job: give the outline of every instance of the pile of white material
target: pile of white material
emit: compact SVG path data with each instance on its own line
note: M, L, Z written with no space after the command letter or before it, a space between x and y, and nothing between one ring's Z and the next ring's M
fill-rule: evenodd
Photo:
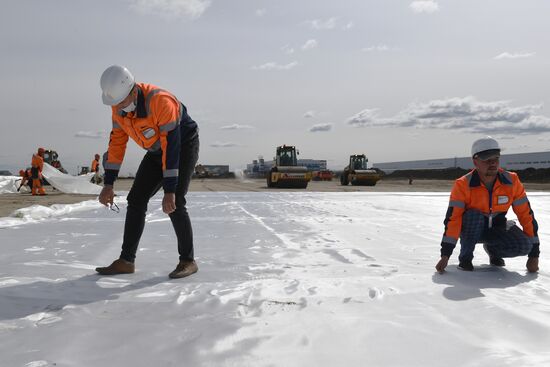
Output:
M0 230L0 366L282 366L286 367L351 366L515 366L550 366L550 261L546 249L550 239L550 194L544 193L530 194L530 202L539 223L542 255L540 274L525 274L525 257L507 260L506 268L490 267L484 250L478 245L474 265L478 268L473 273L458 271L456 250L445 275L434 273L449 198L447 193L249 193L195 192L188 194L188 207L192 218L199 272L188 278L170 281L167 276L178 260L172 224L161 208L162 193L152 199L137 257L135 274L110 277L96 276L94 267L106 265L119 256L125 212L125 201L119 202L120 214L90 202L88 211L56 210L62 216ZM28 216L40 217L41 209L28 210Z
M20 184L21 178L22 177L14 176L0 176L0 194L13 193L17 193L17 189Z
M44 163L42 174L54 188L64 193L77 194L85 194L98 195L103 187L92 183L89 181L94 174L90 173L86 175L76 176L72 176L61 172L47 163Z

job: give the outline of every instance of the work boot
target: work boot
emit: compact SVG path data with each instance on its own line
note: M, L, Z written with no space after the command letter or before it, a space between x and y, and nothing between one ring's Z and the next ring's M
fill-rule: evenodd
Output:
M95 269L100 275L106 275L127 274L134 273L135 269L135 264L120 258L119 258L119 259L115 260L112 264L107 267L99 267Z
M485 251L488 255L489 256L490 264L494 266L503 267L505 266L505 262L503 258L492 255L489 251L487 245L484 244L483 247Z
M198 271L198 267L195 261L193 260L186 260L184 261L180 261L175 270L173 271L169 274L169 278L173 279L186 277L197 272Z
M456 267L460 270L465 271L473 271L474 269L473 265L471 260L463 260L465 261L460 261L458 266Z

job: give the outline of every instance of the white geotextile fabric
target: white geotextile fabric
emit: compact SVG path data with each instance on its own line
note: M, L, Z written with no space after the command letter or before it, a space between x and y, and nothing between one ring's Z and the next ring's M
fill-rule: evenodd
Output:
M0 194L13 193L17 193L17 188L20 184L21 177L17 176L0 176Z
M86 175L74 176L63 173L46 163L44 163L42 174L52 186L63 193L80 194L90 194L95 195L99 194L102 188L101 186L91 183L90 180L94 173L90 173Z

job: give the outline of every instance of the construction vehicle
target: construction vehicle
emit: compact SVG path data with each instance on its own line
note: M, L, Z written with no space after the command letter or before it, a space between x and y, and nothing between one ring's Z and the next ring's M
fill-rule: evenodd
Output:
M332 181L333 176L333 172L329 170L320 170L318 171L314 171L313 173L312 180L315 181Z
M382 178L379 172L373 169L368 169L367 164L368 160L364 154L358 155L350 155L349 165L345 167L340 177L341 185L346 186L350 183L354 185L375 186L377 182Z
M209 177L209 173L207 169L201 164L197 164L195 167L195 171L194 173L196 178L207 178Z
M297 161L297 152L295 147L283 145L276 148L276 157L274 157L274 165L268 173L266 177L267 181L267 187L272 188L306 188L311 178L311 174L306 167L298 166Z

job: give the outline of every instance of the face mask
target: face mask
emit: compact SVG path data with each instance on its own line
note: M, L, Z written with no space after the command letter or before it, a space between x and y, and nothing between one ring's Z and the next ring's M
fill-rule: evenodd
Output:
M120 109L123 111L127 113L129 113L135 110L136 108L136 106L133 101L130 104L124 108Z

